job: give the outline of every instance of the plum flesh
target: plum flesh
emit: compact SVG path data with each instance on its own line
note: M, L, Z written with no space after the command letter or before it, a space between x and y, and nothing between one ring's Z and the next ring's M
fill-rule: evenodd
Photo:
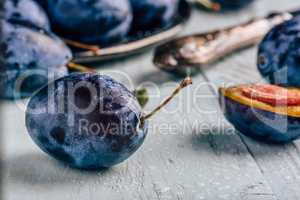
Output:
M142 112L135 96L126 87L107 76L88 73L75 73L57 80L42 89L30 100L26 114L26 126L30 135L37 145L44 151L53 157L73 167L82 169L93 170L115 165L125 160L133 154L142 144L147 134L147 123L141 123Z
M46 30L50 30L50 23L47 16L46 12L41 8L39 4L32 0L5 0L2 5L3 7L1 11L0 12L0 17L5 19L9 21L16 21L20 22Z
M178 9L179 0L130 0L133 12L133 29L136 30L150 30L154 28L163 27L164 27L171 23Z
M84 43L92 44L107 45L123 39L129 31L132 19L132 12L128 0L96 0L92 1L82 0L49 0L48 3L47 8L51 22L55 31L64 37Z
M240 132L245 135L264 142L271 143L288 143L300 137L300 104L295 105L294 101L290 101L291 96L286 96L286 105L283 105L281 100L279 100L279 105L274 106L267 100L259 97L266 97L266 94L257 97L254 93L251 98L243 93L241 89L246 86L236 86L238 87L222 88L220 90L219 100L225 116L230 123ZM288 91L292 93L297 93L296 96L292 94L293 98L299 99L300 90L293 89L296 91ZM247 88L252 87L247 85Z
M289 89L283 87L272 85L250 85L252 86L241 87L241 91L244 96L258 101L263 102L272 106L296 106L300 105L300 94L298 91Z
M274 27L265 37L259 46L257 64L258 69L262 76L268 79L272 84L276 84L288 86L300 86L300 62L299 64L300 57L300 17L294 17L294 18L279 25Z
M14 23L14 24L1 19L0 56L0 98L12 99L28 97L35 91L46 84L51 80L66 75L68 71L65 65L71 60L72 56L70 51L61 40L54 35L37 28L24 26L23 24Z

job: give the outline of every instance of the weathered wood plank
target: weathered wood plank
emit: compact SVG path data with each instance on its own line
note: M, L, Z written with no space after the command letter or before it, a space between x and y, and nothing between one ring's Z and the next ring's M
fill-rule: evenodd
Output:
M298 191L300 186L300 155L296 145L294 144L286 145L282 146L270 145L258 143L244 136L242 136L243 141L247 146L253 157L258 164L262 172L265 176L272 188L278 199L296 199L300 198L300 195ZM240 83L246 83L250 81L256 80L260 81L259 76L255 77L254 73L242 72L235 71L233 74L231 70L235 70L235 67L230 66L237 66L240 64L237 61L237 64L225 65L214 69L216 71L204 72L209 80L211 80L214 84L213 91L216 87L216 84L220 86L225 84ZM226 73L228 75L223 75ZM221 74L220 76L217 74Z
M244 136L241 136L243 141L247 146L253 157L271 186L274 193L278 199L299 199L300 195L299 191L300 185L300 155L297 146L300 142L295 142L295 144L280 146L269 145L256 142ZM240 52L240 54L234 55L220 63L217 64L209 69L203 71L208 80L212 82L213 84L212 90L214 90L219 86L253 82L262 82L264 81L257 72L255 63L256 59L256 48Z
M184 91L179 98L167 107L169 111L175 108L180 109L173 113L162 112L151 120L152 127L143 147L130 159L124 163L108 170L97 172L84 172L71 169L54 161L40 151L32 142L26 132L24 125L24 112L16 107L14 103L4 102L0 103L1 116L3 120L1 126L2 130L3 154L0 158L4 164L3 183L3 200L62 199L66 200L87 199L190 199L228 199L232 200L249 199L253 200L298 199L300 193L296 191L298 184L299 160L299 152L293 145L282 147L273 147L262 145L243 137L242 140L224 120L218 108L216 99L202 75L194 77L195 85L190 91ZM171 80L175 81L173 77L155 69L151 63L151 52L133 58L122 60L102 66L99 71L110 74L119 80L123 80L128 86L127 75L135 86L146 81L158 83L161 98L170 92L171 88L163 83ZM243 11L237 14L216 15L203 12L195 12L185 32L189 33L213 29L219 27L235 24L240 21L244 21L254 15L262 15L271 6L283 9L295 6L295 1L278 0L275 5L274 0L259 0L247 11ZM256 53L252 51L242 51L239 56L233 56L205 71L205 75L217 85L226 82L246 82L260 79L255 73L254 67L249 70L248 66L254 66L252 57ZM161 100L154 95L146 110L155 106ZM194 99L185 99L191 97L190 93L199 95ZM155 94L155 89L151 88L151 92ZM241 65L243 70L238 72Z
M262 173L264 174L274 193L278 199L299 199L300 195L299 191L300 185L300 155L299 150L300 144L298 140L293 144L282 146L275 146L258 143L244 136L241 136L244 143L246 144L249 151L257 163ZM239 83L260 82L265 82L258 73L256 67L256 48L252 48L251 50L241 51L240 53L225 59L221 62L217 63L210 68L203 70L205 78L213 83L211 88L214 93L217 86L230 85ZM290 1L278 1L274 2L266 1L261 1L256 3L254 7L259 9L248 10L244 15L255 16L267 13L272 10L287 10L287 9L299 7L299 3ZM230 24L236 21L236 19L224 18L224 24ZM198 14L199 19L202 14Z

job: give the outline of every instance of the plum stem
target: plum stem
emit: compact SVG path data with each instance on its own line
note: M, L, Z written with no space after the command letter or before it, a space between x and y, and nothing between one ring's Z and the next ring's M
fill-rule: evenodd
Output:
M101 50L99 46L95 45L92 45L86 44L72 40L63 38L63 41L67 44L74 47L82 49L91 51L92 52L96 55L99 55Z
M189 77L188 77L184 79L180 84L173 92L170 96L165 99L162 103L151 112L148 114L144 116L143 116L141 121L143 122L148 119L150 118L154 115L170 102L182 89L192 84L193 83L191 78Z
M203 6L214 11L220 11L221 7L220 4L212 2L211 0L197 0L197 2L198 2Z
M71 62L70 61L67 65L68 68L74 70L76 70L82 72L93 72L93 73L97 72L96 70L82 65L75 63Z

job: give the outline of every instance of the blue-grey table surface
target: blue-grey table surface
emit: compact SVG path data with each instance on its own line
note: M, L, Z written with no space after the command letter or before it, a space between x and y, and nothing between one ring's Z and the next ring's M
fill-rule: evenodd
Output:
M224 84L259 82L263 81L256 69L256 58L257 48L253 47L230 56L208 67L193 77L194 85L184 91L164 110L151 119L149 132L144 144L130 159L108 170L95 172L88 172L71 169L53 160L38 149L31 140L27 133L24 123L24 105L25 101L0 103L1 115L1 159L3 163L2 184L2 199L7 200L44 200L48 199L63 200L88 200L151 199L187 199L200 200L209 199L216 200L220 199L237 200L300 200L300 141L280 146L262 144L239 134L224 118L219 108L217 98L215 94L217 87ZM101 65L97 68L99 72L110 75L132 88L145 84L150 91L151 99L145 110L149 111L171 92L173 85L181 80L160 70L152 64L153 50L133 57ZM300 2L296 0L257 0L252 6L238 13L224 14L216 14L205 12L195 9L191 18L181 35L206 31L239 23L255 16L261 16L273 10L286 10L300 6Z

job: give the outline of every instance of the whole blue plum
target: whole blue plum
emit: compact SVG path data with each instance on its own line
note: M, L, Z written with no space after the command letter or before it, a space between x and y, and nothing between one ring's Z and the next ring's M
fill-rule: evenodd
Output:
M32 0L5 0L3 4L3 8L0 12L1 19L2 18L4 18L9 21L17 21L21 23L24 23L28 25L35 26L42 29L46 30L50 30L50 23L47 15L45 11L41 8L39 4Z
M109 77L93 73L75 73L59 79L38 91L30 100L26 113L26 126L30 135L36 144L45 152L51 156L73 167L82 169L93 170L112 166L122 162L134 153L142 144L147 134L147 122L141 119L143 115L141 108L134 94L128 90L125 86Z
M66 75L68 72L66 65L72 57L70 50L65 45L61 40L54 35L37 29L30 28L21 24L7 22L6 20L1 20L0 51L0 98L12 99L28 97L35 91L49 82L47 81Z
M274 27L265 37L259 46L258 55L257 65L260 72L262 76L268 78L271 83L276 84L291 86L300 86L300 25L300 17L294 17L294 18L281 24Z
M171 23L174 16L178 10L179 0L130 0L133 12L133 28L136 30L147 30L159 27L166 26Z
M106 45L123 39L129 31L132 20L132 12L128 0L48 0L48 4L47 8L54 30L63 36L67 38L82 42L84 43Z

